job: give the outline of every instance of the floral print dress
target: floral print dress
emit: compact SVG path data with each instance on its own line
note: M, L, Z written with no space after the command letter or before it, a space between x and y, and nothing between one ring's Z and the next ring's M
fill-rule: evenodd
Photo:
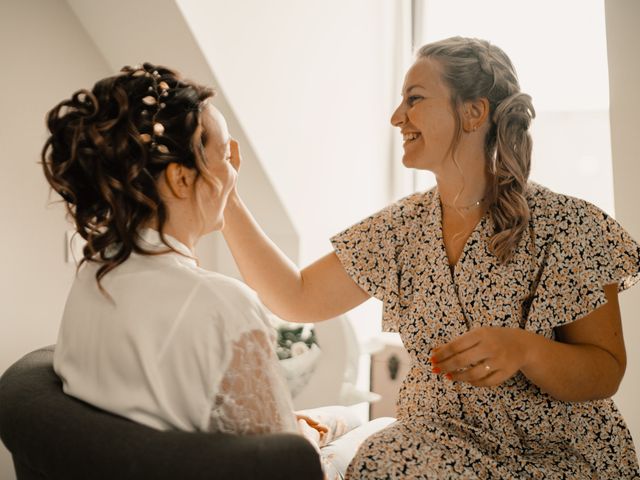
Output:
M523 236L512 260L503 266L488 250L488 241L493 231L492 219L486 214L472 232L454 269L449 267L442 237L441 206L437 189L407 197L332 238L333 247L349 275L366 291L384 302L383 330L399 332L412 362L398 397L398 421L365 440L348 468L347 479L469 478L534 479L621 479L640 478L640 471L630 433L612 399L583 402L562 402L545 393L519 373L496 388L478 388L462 382L451 382L432 372L428 360L432 349L478 326L521 327L553 339L554 328L579 319L606 303L603 285L617 283L621 292L640 280L640 247L616 221L588 202L554 192L530 182L527 194L531 215L529 233Z

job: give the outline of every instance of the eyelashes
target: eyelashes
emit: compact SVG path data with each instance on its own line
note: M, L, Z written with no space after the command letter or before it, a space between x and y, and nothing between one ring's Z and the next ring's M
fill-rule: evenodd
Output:
M407 103L410 107L412 106L424 97L416 95L412 95L407 98Z

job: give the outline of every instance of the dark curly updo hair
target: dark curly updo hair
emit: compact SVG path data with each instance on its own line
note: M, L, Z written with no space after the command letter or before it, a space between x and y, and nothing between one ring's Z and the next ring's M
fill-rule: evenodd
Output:
M176 72L168 68L147 63L139 67L124 67L119 74L98 81L91 91L80 90L53 108L45 118L50 135L42 150L42 164L47 181L62 198L79 234L86 242L78 268L85 262L101 263L96 274L98 285L104 276L126 260L132 252L150 255L161 253L143 248L137 232L152 220L157 225L162 241L171 249L163 234L167 211L158 191L156 181L169 163L179 163L195 170L198 176L211 183L204 152L206 133L202 126L202 111L206 100L215 94L212 90L184 79Z

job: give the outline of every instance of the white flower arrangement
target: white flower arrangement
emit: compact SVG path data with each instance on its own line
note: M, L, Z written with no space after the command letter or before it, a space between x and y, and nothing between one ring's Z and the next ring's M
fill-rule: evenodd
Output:
M292 344L290 349L291 353L291 357L296 357L300 355L302 355L308 351L309 351L309 347L307 345L304 341L299 341Z
M282 360L302 355L309 351L313 345L317 345L315 333L311 324L291 324L282 322L277 328L277 341L276 352L280 360Z
M273 317L272 322L276 328L277 336L276 350L282 370L293 398L306 386L315 370L321 355L321 351L318 345L312 324L297 324L285 322Z

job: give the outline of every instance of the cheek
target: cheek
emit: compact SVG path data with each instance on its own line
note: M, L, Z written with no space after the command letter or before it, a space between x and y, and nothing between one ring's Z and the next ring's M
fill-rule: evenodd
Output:
M207 209L212 210L219 208L220 203L225 200L225 199L232 187L234 182L231 177L231 170L223 165L216 168L212 168L210 171L213 183L211 184L203 181L199 190L199 198L201 202Z
M208 205L211 201L216 195L216 194L219 189L219 185L214 177L213 186L206 181L202 180L199 185L198 192L198 198L202 205Z
M455 128L455 119L452 113L446 110L434 109L428 109L425 107L414 109L406 114L412 125L418 129L425 139L430 142L449 142L453 135Z
M230 165L229 164L228 171L228 181L229 189L230 189L236 184L237 180L237 173L235 169Z
M232 166L228 163L225 163L214 173L219 181L221 189L224 193L228 193L231 189L235 183L236 179L236 173Z

